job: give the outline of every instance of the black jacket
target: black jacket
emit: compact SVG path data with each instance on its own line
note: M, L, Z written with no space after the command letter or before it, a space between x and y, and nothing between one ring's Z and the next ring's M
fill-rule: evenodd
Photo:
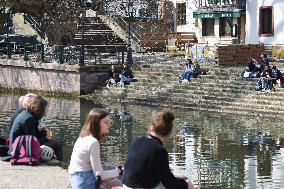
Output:
M187 183L184 179L177 178L173 175L169 167L168 154L162 143L158 138L151 136L145 136L137 139L131 144L128 151L128 155L126 163L124 167L124 171L123 184L129 187L134 188L152 188L157 186L161 182L168 189L187 189Z

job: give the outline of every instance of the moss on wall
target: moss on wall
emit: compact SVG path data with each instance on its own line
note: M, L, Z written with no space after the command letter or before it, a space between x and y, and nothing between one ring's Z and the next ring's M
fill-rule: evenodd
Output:
M33 90L21 88L5 88L1 86L0 87L0 95L3 94L4 94L23 95L31 92L36 94L41 95L48 97L69 99L78 100L80 99L80 94L79 92L69 93L65 93L58 91L49 91L37 90Z

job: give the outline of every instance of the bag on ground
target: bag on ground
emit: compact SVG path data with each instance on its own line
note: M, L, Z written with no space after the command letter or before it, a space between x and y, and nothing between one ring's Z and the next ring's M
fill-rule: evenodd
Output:
M12 156L10 162L13 165L38 165L41 153L40 143L36 137L31 135L25 135L21 136L18 136L15 140L12 146Z
M249 78L251 76L251 72L245 71L243 75L244 78Z

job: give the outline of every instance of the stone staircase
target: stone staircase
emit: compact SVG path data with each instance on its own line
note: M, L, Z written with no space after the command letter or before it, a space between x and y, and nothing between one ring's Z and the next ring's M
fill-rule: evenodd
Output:
M183 67L182 64L155 64L149 65L145 64L137 66L134 70L134 74L138 81L122 87L103 88L94 92L93 97L95 99L119 102L126 102L136 104L158 106L169 106L192 110L202 110L214 112L222 112L234 114L255 116L262 117L273 117L284 118L284 88L276 88L276 92L259 92L254 90L258 79L241 79L241 73L246 68L245 66L231 67L216 67L212 64L201 65L210 70L208 75L203 75L196 79L191 79L190 83L178 83L178 76ZM284 71L284 65L280 63L276 66Z
M126 52L126 44L121 38L116 35L114 31L110 28L98 17L86 17L85 20L84 29L84 33L85 51L91 53L109 53L122 52L122 51ZM78 30L74 38L74 45L78 45L82 44L82 27L81 23L78 27Z

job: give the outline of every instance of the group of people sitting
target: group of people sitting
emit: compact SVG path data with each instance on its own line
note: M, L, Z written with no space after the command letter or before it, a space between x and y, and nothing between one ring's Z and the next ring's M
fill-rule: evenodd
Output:
M18 137L22 136L26 136L30 135L36 137L40 145L41 150L40 159L46 163L57 164L62 160L62 146L59 140L52 140L52 132L47 130L43 124L43 120L47 112L48 102L43 97L32 93L27 94L19 98L19 107L15 113L11 117L7 129L5 138L6 144L9 148L8 153L5 160L8 161L12 157L16 155L12 153L15 151L14 147L15 147L14 143Z
M262 59L260 64L253 58L251 58L249 63L248 66L248 70L243 73L243 77L246 78L259 78L259 79L256 86L256 90L259 91L268 91L272 90L277 83L277 81L282 82L284 76L283 75L280 71L275 65L271 68L269 64L269 61L266 54L262 53L261 57Z
M134 81L134 76L131 69L127 64L123 64L123 69L122 73L119 74L115 68L115 67L116 66L112 65L110 70L109 71L109 78L106 82L106 86L109 87L112 85L118 86L116 85L125 86L123 85L128 84L133 81Z
M149 124L148 133L144 136L140 137L133 141L128 150L128 156L124 166L115 166L102 163L100 157L100 143L109 132L112 125L112 120L110 114L106 111L101 109L93 108L87 115L85 121L78 138L74 145L68 170L70 176L71 184L73 189L119 189L134 189L141 188L164 189L168 188L189 189L194 189L192 182L185 177L175 177L171 171L169 165L168 154L162 142L167 139L174 127L175 116L170 110L165 108L154 116ZM6 140L11 152L14 145L12 145L17 137L24 135L31 135L37 138L40 144L54 150L53 159L62 160L62 147L60 143L52 139L52 133L43 127L42 121L47 112L48 102L41 96L30 93L19 98L19 108L11 117L10 124L7 129L7 133ZM96 179L98 174L100 175L100 180Z
M201 73L202 75L202 70L198 61L196 60L195 59L193 63L191 63L193 62L189 59L187 63L185 63L185 65L184 69L179 76L179 82L183 82L186 81L186 82L190 81L191 76L193 78L197 78Z
M101 109L93 108L88 114L79 136L74 146L68 170L70 175L71 183L73 189L127 189L141 189L145 188L158 189L164 189L168 188L177 189L193 189L194 187L191 181L188 181L186 177L175 177L171 171L169 166L168 153L163 145L163 141L168 138L174 126L174 114L168 109L164 109L153 117L149 125L148 133L144 136L138 138L132 142L128 149L128 154L126 162L124 166L113 166L102 163L100 157L100 143L108 133L112 123L109 113ZM97 179L96 175L100 175L101 179ZM119 179L121 175L123 179ZM97 180L101 180L99 184Z

